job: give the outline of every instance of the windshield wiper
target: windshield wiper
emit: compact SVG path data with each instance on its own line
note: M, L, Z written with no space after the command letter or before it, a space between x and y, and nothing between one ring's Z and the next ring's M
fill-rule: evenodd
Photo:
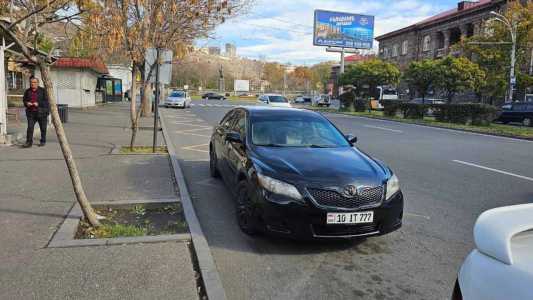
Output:
M308 145L307 147L314 148L332 148L336 146L332 145L324 145L310 144L312 145Z
M256 146L271 147L284 147L284 145L271 143L269 144L255 144Z

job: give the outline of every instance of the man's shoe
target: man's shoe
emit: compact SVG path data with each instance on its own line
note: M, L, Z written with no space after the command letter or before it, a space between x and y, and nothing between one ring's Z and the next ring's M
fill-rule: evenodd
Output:
M45 143L42 143L38 144L38 147L43 147L47 144Z
M32 144L28 143L25 144L21 147L24 148L31 148L32 146Z

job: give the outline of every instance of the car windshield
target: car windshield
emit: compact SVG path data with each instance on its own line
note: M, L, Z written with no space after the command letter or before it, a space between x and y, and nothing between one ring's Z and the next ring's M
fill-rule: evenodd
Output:
M185 92L181 91L173 91L170 96L171 97L185 97Z
M282 96L269 96L269 101L275 103L285 103L289 101L284 97Z
M263 117L251 119L251 125L252 143L258 146L281 147L315 147L326 148L349 147L350 145L341 133L332 125L327 121L323 119L315 117L282 118L276 117Z

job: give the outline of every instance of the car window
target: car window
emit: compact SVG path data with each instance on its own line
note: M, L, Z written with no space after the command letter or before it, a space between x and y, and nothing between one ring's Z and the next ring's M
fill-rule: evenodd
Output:
M290 147L326 147L331 148L344 147L348 147L349 144L341 133L325 119L317 117L290 117L282 118L273 116L267 117L255 117L251 122L252 143L259 146Z
M240 133L243 138L246 134L246 119L244 111L240 110L235 113L234 119L236 119L231 128L234 131Z
M233 122L234 119L233 116L235 112L236 111L231 111L227 113L225 117L221 120L220 125L227 129L228 128L230 127Z
M514 104L513 107L513 111L524 111L526 107L524 106L526 105L520 104Z
M289 101L284 97L282 96L268 96L270 102L275 103L285 103Z
M173 91L170 96L173 97L186 97L186 96L185 92L181 91Z

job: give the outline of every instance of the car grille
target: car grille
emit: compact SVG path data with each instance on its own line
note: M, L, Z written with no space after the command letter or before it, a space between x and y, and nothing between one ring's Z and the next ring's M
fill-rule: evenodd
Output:
M319 189L307 189L313 198L319 205L323 206L339 208L344 208L351 209L377 204L381 202L383 195L383 186L367 189L360 193L356 196L352 198L345 197L339 193L335 191Z
M313 229L314 236L340 236L359 235L363 235L378 232L378 224L370 224L368 225L359 226L349 225L312 225Z

